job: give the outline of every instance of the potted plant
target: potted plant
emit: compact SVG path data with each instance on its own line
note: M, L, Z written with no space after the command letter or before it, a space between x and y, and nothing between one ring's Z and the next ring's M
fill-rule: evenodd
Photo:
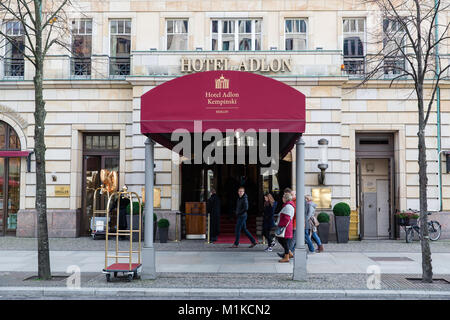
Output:
M400 226L408 226L417 224L417 220L419 217L419 216L416 212L410 211L400 211L402 212L398 212L394 215L397 217L397 221Z
M154 242L156 238L157 226L157 216L154 212L153 215L153 240Z
M329 231L329 225L330 217L327 213L323 212L320 212L317 217L317 219L320 223L318 227L318 233L322 243L328 243Z
M159 237L160 243L166 243L168 239L168 229L170 224L168 219L163 218L158 221Z
M347 203L341 202L333 206L333 211L335 219L335 226L337 241L339 243L347 243L349 238L349 234L350 212L350 207Z

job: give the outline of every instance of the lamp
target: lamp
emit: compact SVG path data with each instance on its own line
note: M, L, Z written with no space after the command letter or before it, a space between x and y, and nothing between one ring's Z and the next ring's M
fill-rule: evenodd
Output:
M319 185L324 185L325 173L325 171L328 167L328 145L329 143L327 139L323 138L318 141L319 147L320 157L318 167L321 171L318 176Z

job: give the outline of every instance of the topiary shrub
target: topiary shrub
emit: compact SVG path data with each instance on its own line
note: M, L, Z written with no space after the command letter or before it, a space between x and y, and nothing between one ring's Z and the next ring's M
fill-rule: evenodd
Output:
M351 213L350 207L347 203L341 202L339 203L337 203L333 208L333 212L335 216L350 216L350 211Z
M137 202L133 202L133 215L138 215L139 213L139 202L135 201ZM131 214L131 208L130 204L129 204L126 209L126 212L128 215ZM141 206L142 210L141 213L143 216L144 212L144 206L141 202Z
M329 223L330 219L330 217L327 213L323 212L320 212L317 217L317 220L321 223Z
M168 228L170 224L169 222L170 221L164 218L163 218L159 220L157 224L158 224L158 228Z
M153 217L153 221L156 222L157 220L157 216L154 212Z

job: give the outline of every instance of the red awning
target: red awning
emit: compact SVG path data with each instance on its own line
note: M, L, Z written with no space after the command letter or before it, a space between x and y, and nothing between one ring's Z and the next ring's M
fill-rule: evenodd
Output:
M305 96L297 90L283 83L268 77L246 72L234 71L209 71L191 74L171 80L150 90L141 97L141 133L150 136L155 140L169 148L173 147L169 139L169 134L178 129L184 129L194 133L194 121L201 121L201 132L214 128L224 132L228 129L235 130L240 129L271 130L276 129L291 141L284 141L290 150L298 136L305 131Z
M31 152L32 151L0 151L0 157L27 157Z

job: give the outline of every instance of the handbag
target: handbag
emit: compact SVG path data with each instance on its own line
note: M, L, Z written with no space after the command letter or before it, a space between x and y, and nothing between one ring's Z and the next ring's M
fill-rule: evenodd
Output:
M285 237L285 233L286 229L290 222L291 222L292 218L291 218L286 226L282 227L277 226L275 230L275 236L278 237L284 238Z
M312 221L312 225L315 227L318 227L320 223L315 216L313 216L309 219Z

